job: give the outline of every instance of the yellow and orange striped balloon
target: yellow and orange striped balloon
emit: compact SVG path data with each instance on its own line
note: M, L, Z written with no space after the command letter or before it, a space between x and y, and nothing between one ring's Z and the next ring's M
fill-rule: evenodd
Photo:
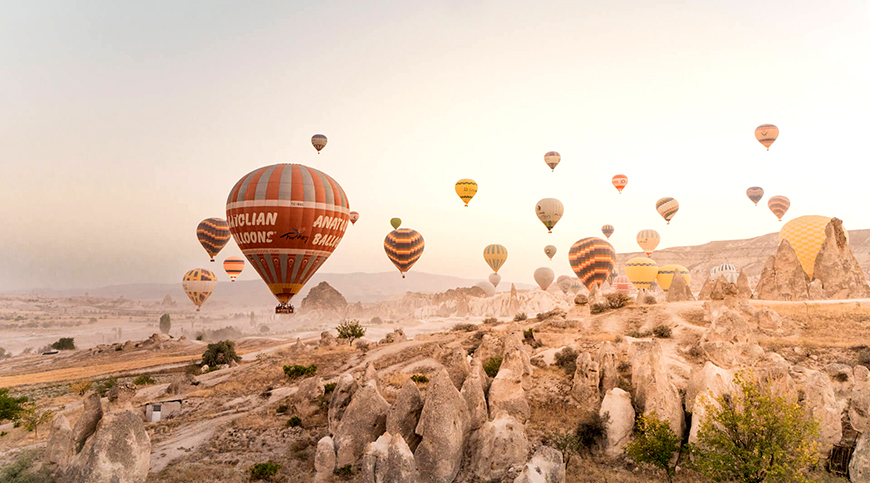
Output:
M465 204L466 208L471 200L476 194L478 190L478 185L473 179L461 179L455 183L455 192Z
M617 189L620 194L627 184L628 182L628 177L622 174L618 174L612 177L612 182L613 186Z
M755 129L755 138L768 150L771 145L777 139L779 132L778 128L772 124L762 124Z
M768 202L768 206L771 212L777 217L779 221L782 221L782 218L788 210L790 206L790 200L784 196L778 195L770 198Z
M245 266L245 260L239 257L229 257L223 262L223 266L227 274L230 278L233 283L238 276L243 270Z
M779 235L779 240L787 239L794 250L806 274L812 279L814 275L814 264L819 251L826 238L825 229L832 218L818 215L808 215L796 218L784 224Z

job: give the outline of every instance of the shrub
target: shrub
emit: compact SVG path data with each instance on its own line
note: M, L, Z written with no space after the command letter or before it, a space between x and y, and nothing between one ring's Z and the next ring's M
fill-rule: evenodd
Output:
M287 427L298 427L302 425L302 420L298 416L294 416L289 419L287 423Z
M605 294L604 296L608 304L611 308L616 309L622 308L630 304L631 298L627 295L622 293L614 292Z
M36 437L38 438L38 426L51 421L55 413L53 411L43 408L39 408L31 402L20 414L19 418L24 428L28 431L34 431Z
M13 462L0 469L0 480L4 483L53 483L57 481L48 466L39 464L39 454L35 451L27 451L21 453Z
M672 329L668 326L661 324L653 328L652 332L656 337L661 338L671 338L672 334Z
M849 381L849 377L848 374L843 373L839 373L834 376L834 379L838 382L844 383Z
M259 329L260 332L262 333L266 333L270 332L270 328L269 327L265 325L261 325Z
M336 329L338 334L338 339L349 339L349 345L352 345L354 339L360 338L364 336L367 330L361 326L358 320L345 319Z
M727 393L705 404L706 417L701 423L698 433L698 444L692 449L696 457L695 467L704 475L716 481L731 480L762 482L768 479L775 481L806 481L802 473L815 463L817 443L812 440L820 433L818 423L795 401L789 401L773 392L769 386L759 384L751 379L751 374L739 373L734 377L735 393Z
M597 412L592 412L587 414L587 416L579 422L575 430L578 445L580 450L588 453L601 445L606 435L606 425L609 420L609 413L602 416Z
M101 397L105 397L110 389L114 387L117 383L117 379L113 377L99 381L98 381L94 389L96 393L100 394Z
M623 336L619 335L615 335L617 336L614 336L613 342L616 344L623 342Z
M133 383L138 386L152 385L156 383L156 381L148 375L141 375L134 380Z
M282 404L277 407L276 412L280 414L284 414L285 413L289 410L289 406L286 404Z
M71 392L79 394L79 396L82 396L92 387L93 383L92 381L79 381L71 384L70 387Z
M51 343L51 348L57 350L75 350L76 348L74 342L74 338L61 338L52 344Z
M523 331L524 340L528 342L533 342L535 341L533 328L529 328L529 329Z
M593 314L597 314L602 313L608 310L609 306L605 303L596 303L590 306L590 313Z
M381 318L377 316L375 317L373 317L370 321L370 325L378 325L383 324L383 322Z
M666 472L667 481L671 482L679 458L674 459L674 454L682 450L681 440L670 427L668 421L661 421L654 411L648 415L640 414L636 420L634 440L626 446L626 453L637 462L650 464Z
M460 331L469 332L474 331L478 328L475 324L467 323L461 323L454 325L452 329L454 331Z
M649 305L653 305L657 304L657 301L655 297L651 295L647 295L644 299L645 304Z
M17 398L8 396L9 388L0 388L0 421L7 420L16 421L24 409L23 404L27 402L27 397L19 397Z
M305 366L301 365L295 365L289 366L283 366L283 370L286 376L291 379L295 379L299 377L303 377L308 375L312 375L316 373L317 367L316 365Z
M566 315L566 312L560 308L556 308L550 311L542 313L538 313L536 317L538 321L543 321L551 318L558 317Z
M195 337L196 340L198 341L202 341L204 338L204 332L199 332Z
M631 369L631 364L627 361L621 361L618 365L616 370L620 373L628 373Z
M349 464L339 468L334 469L334 474L338 476L343 478L347 478L353 475L353 466Z
M493 378L497 375L501 365L503 358L501 357L492 357L482 366L485 372L488 376Z
M255 464L251 469L251 481L258 481L263 480L268 481L272 481L272 477L276 475L278 471L282 466L271 461Z
M163 314L160 318L159 325L160 331L165 334L169 334L171 327L171 319L169 314Z
M568 346L555 353L554 356L555 364L564 370L566 374L573 375L576 370L576 361L578 354L576 350L569 346Z
M325 393L329 393L333 392L337 384L338 383L332 382L334 383L327 383L324 385L324 389Z
M0 437L6 436L8 433L4 431L0 432Z
M499 322L497 318L493 317L488 317L483 320L482 324L485 325L495 325ZM516 317L514 320L516 321ZM518 313L517 316L519 315Z
M430 379L426 376L421 374L415 374L410 377L410 378L413 382L418 383L428 383Z
M234 341L223 340L218 342L208 344L207 348L202 357L202 364L207 365L211 368L223 364L229 364L230 361L241 362L241 357L236 354Z
M514 322L521 322L527 320L527 316L525 312L520 312L516 314L515 315L513 319Z
M870 348L863 347L858 351L857 357L859 364L863 365L870 368Z

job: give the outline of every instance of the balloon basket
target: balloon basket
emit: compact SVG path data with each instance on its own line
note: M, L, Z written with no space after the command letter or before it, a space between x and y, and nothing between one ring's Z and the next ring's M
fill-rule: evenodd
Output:
M214 261L215 263L215 259L213 258L209 261L213 263Z
M276 306L275 313L278 314L294 314L295 310L293 306L288 304L283 304L283 303Z

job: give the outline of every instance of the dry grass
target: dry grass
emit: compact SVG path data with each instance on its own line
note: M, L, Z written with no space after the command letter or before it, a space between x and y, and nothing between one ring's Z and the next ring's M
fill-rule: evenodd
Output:
M755 303L755 307L768 307L782 316L792 320L800 326L800 336L786 337L765 337L759 338L759 343L763 346L801 346L815 348L849 348L866 341L870 340L870 307L854 303L830 304L797 303L785 304L771 304Z
M143 360L127 361L110 364L103 364L84 367L74 367L42 372L34 374L24 374L12 376L0 377L0 388L32 384L51 383L94 378L104 375L118 372L134 370L150 367L199 360L201 355L191 356L159 357Z
M702 308L693 308L689 310L683 311L678 313L679 317L688 324L701 327L706 327L710 325L706 318L706 311Z

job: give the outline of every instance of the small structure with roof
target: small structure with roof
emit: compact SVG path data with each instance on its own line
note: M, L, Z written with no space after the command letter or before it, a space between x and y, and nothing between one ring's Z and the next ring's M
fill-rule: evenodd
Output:
M175 417L180 413L183 405L183 399L179 398L166 400L149 402L144 405L144 418L146 422L157 422Z

